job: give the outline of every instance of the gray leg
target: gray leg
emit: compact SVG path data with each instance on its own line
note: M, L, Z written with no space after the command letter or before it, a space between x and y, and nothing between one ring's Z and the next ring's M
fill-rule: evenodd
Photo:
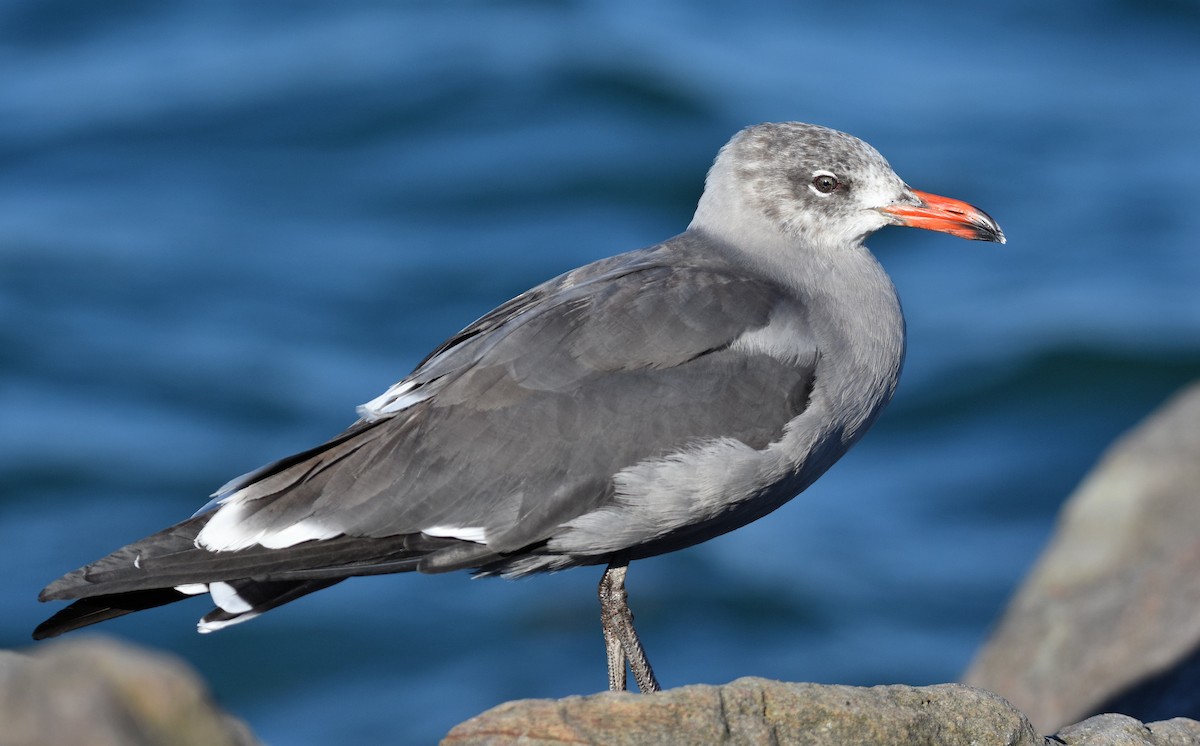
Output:
M626 659L641 693L653 693L660 689L633 624L633 616L628 606L625 583L628 561L624 559L613 559L600 580L599 595L601 606L601 619L607 654L610 691L626 691Z
M605 643L608 669L609 689L613 691L627 691L626 659L618 630L620 610L614 607L614 595L623 595L623 578L625 567L621 568L620 579L617 578L618 573L614 571L614 566L610 565L603 575L599 585L599 596L601 607L601 620Z

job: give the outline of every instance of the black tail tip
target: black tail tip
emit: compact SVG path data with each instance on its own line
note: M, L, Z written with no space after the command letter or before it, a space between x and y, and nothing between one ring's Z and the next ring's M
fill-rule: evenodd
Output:
M35 641L57 636L80 628L126 615L131 613L172 603L189 598L189 596L172 588L142 590L93 596L80 599L59 611L36 627L32 635Z

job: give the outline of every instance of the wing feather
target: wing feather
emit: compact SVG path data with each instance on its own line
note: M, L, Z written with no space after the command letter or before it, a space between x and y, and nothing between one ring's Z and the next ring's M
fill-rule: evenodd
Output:
M731 437L759 449L779 437L785 424L802 410L813 373L813 356L789 359L731 348L739 338L765 328L775 313L796 313L785 293L768 282L707 267L668 264L629 254L625 260L565 276L526 293L479 320L430 355L406 381L436 388L430 396L399 413L373 422L302 462L287 462L293 481L283 490L269 473L258 483L240 484L238 530L245 536L281 531L302 521L348 536L383 537L415 533L434 526L482 527L489 549L509 553L548 538L557 526L605 504L612 496L614 475L623 468L708 440Z

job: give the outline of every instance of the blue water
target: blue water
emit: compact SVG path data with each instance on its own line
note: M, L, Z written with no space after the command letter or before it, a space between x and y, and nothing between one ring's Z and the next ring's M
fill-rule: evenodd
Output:
M871 239L904 299L911 333L908 364L897 399L870 436L810 491L765 520L697 548L634 564L629 587L640 628L666 687L748 675L855 684L942 682L958 676L1049 534L1060 502L1112 439L1200 371L1200 7L1191 2L757 3L618 0L484 3L170 3L25 0L0 3L0 197L0 646L27 646L30 628L53 609L36 603L37 589L61 573L190 514L224 480L334 434L443 338L529 285L590 260L666 238L685 227L716 148L744 124L793 118L845 129L874 143L913 187L968 200L991 212L1009 235L1006 248L891 228ZM203 671L220 701L271 743L430 742L460 720L507 699L597 692L606 682L594 591L598 568L512 582L408 575L350 581L222 634L196 636L193 623L208 607L197 600L107 624L97 631L172 651Z

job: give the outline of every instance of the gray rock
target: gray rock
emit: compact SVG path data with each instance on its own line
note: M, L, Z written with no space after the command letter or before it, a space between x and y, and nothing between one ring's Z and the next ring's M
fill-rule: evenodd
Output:
M974 746L1178 746L1200 743L1200 722L1181 719L1147 725L1123 716L1101 716L1064 730L1051 741L1037 734L1023 713L995 694L963 685L851 687L779 682L745 677L724 686L693 685L650 695L608 692L559 700L524 700L501 705L455 727L442 742L442 746L572 746L599 744L607 746L688 746L754 746L770 744L836 746L903 744L907 746L970 744Z
M1054 737L1054 741L1071 746L1192 746L1200 743L1200 723L1184 718L1175 718L1167 721L1145 724L1131 717L1117 714L1105 714L1092 717L1082 722L1063 729Z
M29 655L0 650L0 746L62 746L66 744L97 746L250 746L258 743L244 724L217 710L202 682L185 664L171 657L103 639L89 638L50 643L38 647Z
M964 682L998 692L1024 711L1038 728L1052 729L1099 712L1118 711L1145 720L1176 716L1200 717L1200 385L1192 385L1114 445L1063 508L1056 535L1017 594L998 627L965 676Z

